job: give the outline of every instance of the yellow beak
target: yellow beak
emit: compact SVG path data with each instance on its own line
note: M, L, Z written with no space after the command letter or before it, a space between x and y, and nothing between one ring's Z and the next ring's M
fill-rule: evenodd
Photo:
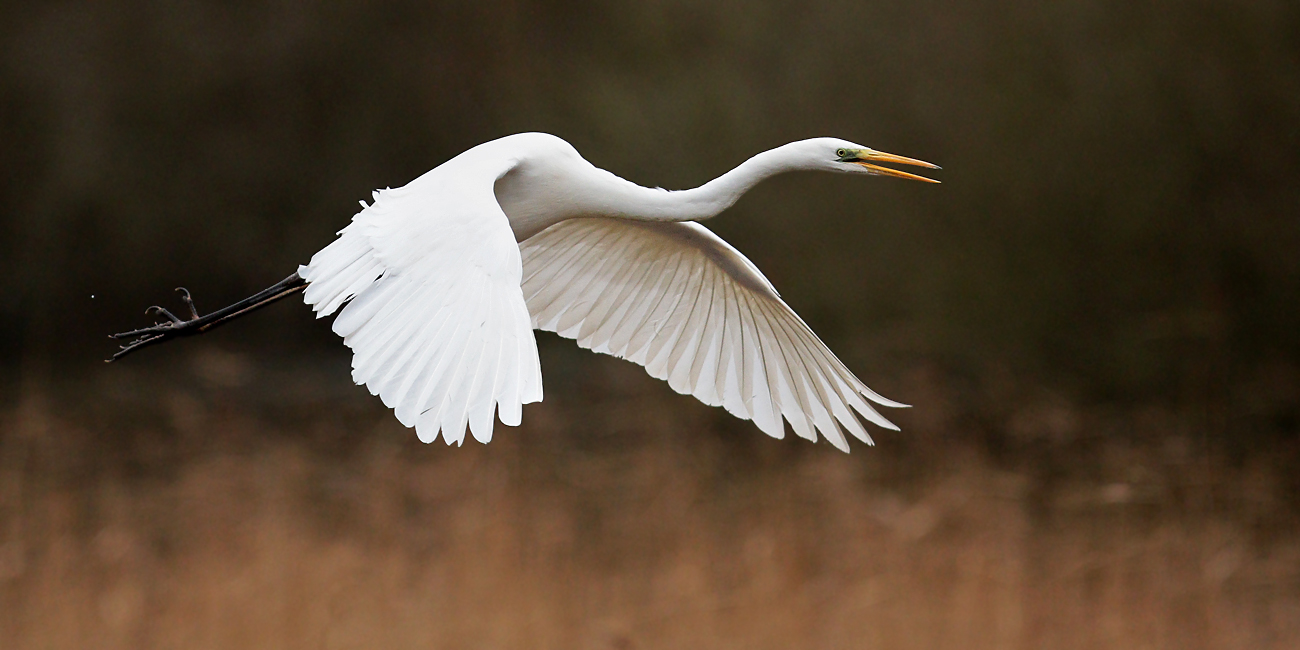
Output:
M931 169L941 169L938 165L915 159L888 153L871 150L863 150L856 155L854 160L849 161L869 169L873 174L932 183L940 183L940 181L914 174L878 165L872 162L889 163L916 166Z

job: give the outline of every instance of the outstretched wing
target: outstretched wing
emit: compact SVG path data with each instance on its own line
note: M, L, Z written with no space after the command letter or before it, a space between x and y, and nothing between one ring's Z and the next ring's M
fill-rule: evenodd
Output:
M454 173L439 168L404 187L376 192L374 204L364 207L333 243L316 254L298 273L310 283L303 297L323 317L344 306L332 327L353 351L353 379L381 397L404 425L415 427L421 440L431 443L440 431L448 444L463 442L467 421L472 435L482 443L491 440L494 410L505 425L519 425L522 405L542 400L541 375L529 314L521 292L521 258L509 224L492 193L493 169Z
M524 265L523 291L535 328L555 332L587 348L644 365L651 376L666 380L674 390L754 422L762 431L776 438L784 437L783 416L798 436L816 441L815 429L841 450L849 450L840 425L867 444L873 441L853 412L882 427L898 430L866 401L894 407L906 406L880 397L856 378L781 299L773 287L747 258L703 226L693 222L647 222L584 217L560 222L520 244Z

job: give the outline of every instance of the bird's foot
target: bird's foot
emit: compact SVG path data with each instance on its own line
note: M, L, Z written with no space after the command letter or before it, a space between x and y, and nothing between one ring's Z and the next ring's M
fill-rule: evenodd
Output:
M216 311L203 315L199 315L189 291L184 288L176 288L189 311L190 318L183 320L161 306L151 306L145 314L155 314L164 318L167 322L155 322L153 326L110 335L112 339L133 339L121 347L108 361L114 361L139 348L184 336L200 334L277 301L302 291L306 288L307 282L295 272L282 281L250 297Z
M106 362L112 362L131 352L147 345L164 342L176 337L198 333L212 318L199 316L189 291L181 286L175 290L181 294L181 299L190 311L191 318L183 320L161 306L154 305L145 310L146 315L153 314L167 318L167 322L156 322L152 326L120 333L111 334L110 338L119 340L124 339L134 339L119 347L121 348Z

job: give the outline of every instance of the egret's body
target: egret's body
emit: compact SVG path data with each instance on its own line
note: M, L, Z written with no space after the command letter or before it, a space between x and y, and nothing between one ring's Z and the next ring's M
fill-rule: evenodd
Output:
M321 317L338 312L333 328L353 351L353 379L371 390L425 441L462 442L467 425L474 438L486 443L492 436L494 412L507 426L520 423L522 406L542 399L541 373L532 329L554 331L586 348L635 361L677 391L723 407L775 437L783 436L783 418L799 436L815 441L817 430L840 449L849 449L841 427L866 443L872 441L854 412L882 427L895 428L868 403L903 407L870 391L839 361L784 302L760 271L735 249L696 222L721 213L757 182L778 173L804 169L863 173L929 180L870 163L884 161L935 167L828 137L801 141L759 154L722 176L694 190L670 191L642 187L589 164L569 143L550 135L532 133L510 136L474 147L400 188L379 191L336 239L313 258L251 309L305 287L304 298ZM156 327L167 331L186 326L179 321Z

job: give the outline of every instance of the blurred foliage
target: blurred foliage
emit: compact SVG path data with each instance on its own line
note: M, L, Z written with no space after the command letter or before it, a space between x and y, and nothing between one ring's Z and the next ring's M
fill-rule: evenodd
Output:
M83 366L108 354L102 335L145 323L139 311L184 283L209 310L272 284L328 242L373 188L399 185L474 144L514 132L540 129L565 137L596 164L645 185L694 187L760 150L802 137L832 135L943 164L942 186L807 175L776 178L709 225L754 259L793 305L872 386L922 358L960 373L1002 367L1051 382L1088 399L1205 401L1229 410L1251 377L1293 373L1300 362L1300 184L1300 5L1283 0L1229 3L1192 0L960 0L948 3L653 1L625 4L577 0L152 2L103 0L92 2L7 2L0 12L0 348L7 365ZM277 308L217 336L255 348L343 355L342 347L302 309ZM1284 414L1294 434L1297 406L1292 394Z
M1294 471L1300 444L1264 452L1239 465L1200 448L1197 416L1157 407L1081 410L1059 400L1020 396L1015 414L969 419L969 399L954 402L944 382L914 375L899 388L925 403L905 433L883 432L881 449L842 454L823 444L769 440L725 412L672 393L627 362L586 354L578 390L555 391L489 445L423 445L338 368L270 364L196 341L188 364L156 356L106 369L0 412L0 637L6 650L65 648L498 648L622 650L649 648L851 648L1291 650L1300 646L1300 474ZM984 432L1019 443L1020 454L989 454Z

